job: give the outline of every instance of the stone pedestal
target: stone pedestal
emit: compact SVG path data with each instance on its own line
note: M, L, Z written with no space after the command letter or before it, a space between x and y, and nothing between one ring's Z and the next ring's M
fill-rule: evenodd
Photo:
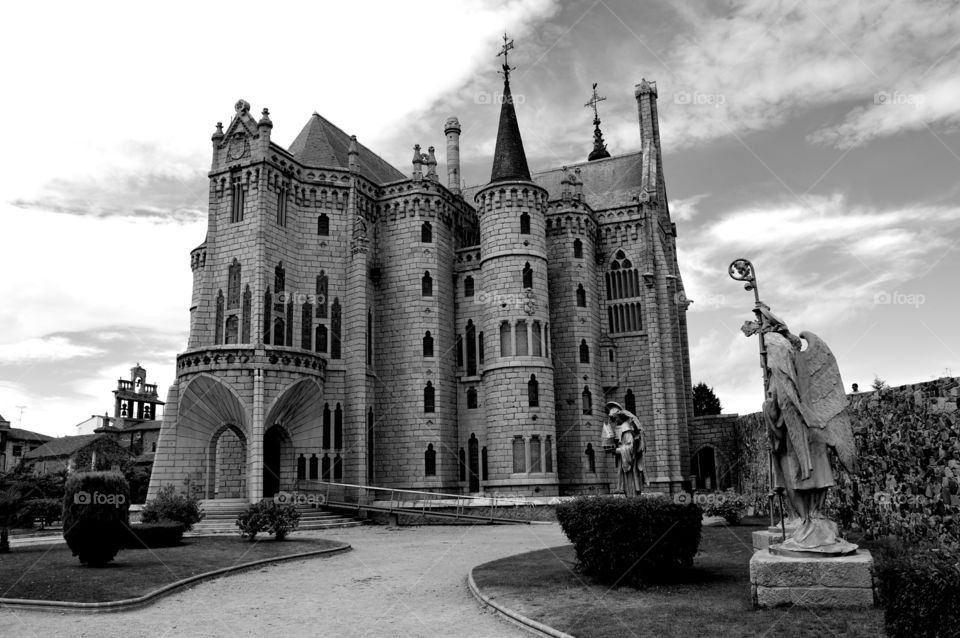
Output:
M774 532L771 528L767 530L756 531L752 533L753 547L755 551L760 550L766 551L771 544L781 543L782 537L782 533L779 529Z
M874 606L873 571L873 560L869 551L861 549L852 555L837 557L795 557L775 555L766 550L755 551L750 563L751 588L754 605L758 607L772 607L791 604L817 608L865 608Z

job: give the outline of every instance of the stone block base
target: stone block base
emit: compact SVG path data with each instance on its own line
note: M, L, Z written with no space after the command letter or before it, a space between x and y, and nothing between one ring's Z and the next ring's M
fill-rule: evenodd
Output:
M754 531L752 535L753 546L754 550L762 550L766 551L771 544L780 543L782 539L782 532L778 529L776 532L768 530Z
M756 551L750 561L751 588L754 605L760 607L771 607L790 604L821 608L857 608L872 607L874 603L873 574L873 560L869 551L860 549L855 555L836 557L793 557L770 554L767 550Z

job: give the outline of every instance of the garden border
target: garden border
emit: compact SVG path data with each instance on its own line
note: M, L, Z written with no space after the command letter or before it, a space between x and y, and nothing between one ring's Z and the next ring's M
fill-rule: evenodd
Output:
M484 606L489 606L498 615L515 625L535 635L551 638L576 638L571 635L529 618L515 611L497 603L483 593L476 584L472 572L482 564L471 569L467 577L468 588L473 596Z
M135 609L151 604L163 596L173 593L190 585L267 564L325 555L331 555L353 550L349 543L341 543L340 546L288 555L262 559L194 575L174 582L135 598L94 603L86 602L55 601L9 598L0 598L0 609L27 610L50 612L98 613L107 613Z

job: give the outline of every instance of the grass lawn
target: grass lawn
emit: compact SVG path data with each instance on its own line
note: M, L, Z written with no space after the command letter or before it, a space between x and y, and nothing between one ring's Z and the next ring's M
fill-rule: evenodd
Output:
M884 635L882 610L810 610L799 607L753 610L749 578L749 560L752 554L751 532L762 528L755 526L729 527L705 527L699 553L687 583L655 586L640 590L625 587L616 589L591 584L574 569L576 558L572 545L537 551L488 563L475 569L474 578L478 587L496 602L556 629L579 637L678 636L689 638L700 636L769 636L779 638L835 636L872 638Z
M134 598L146 594L172 582L198 574L264 559L343 546L342 543L317 539L290 539L280 542L268 538L251 543L236 536L223 537L187 537L179 546L153 549L122 550L112 562L101 568L83 566L64 544L14 547L10 554L0 554L0 598L7 598L83 602L102 602Z

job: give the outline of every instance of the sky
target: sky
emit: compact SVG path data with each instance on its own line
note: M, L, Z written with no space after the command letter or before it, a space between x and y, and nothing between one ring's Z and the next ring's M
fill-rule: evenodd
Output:
M189 251L204 239L211 135L217 121L229 122L237 99L249 100L254 114L269 107L275 142L288 147L315 110L408 174L413 143L436 146L443 176L443 123L450 114L460 119L462 173L468 185L489 181L501 86L496 55L505 30L514 39L512 87L528 160L534 172L584 160L592 146L592 112L584 108L594 81L605 99L599 106L605 140L612 155L640 149L634 86L643 79L657 81L664 174L687 297L692 377L713 387L726 412L753 413L763 401L757 345L738 331L752 315L753 295L726 274L732 259L749 258L756 268L762 300L796 332L812 330L832 347L845 384L868 387L877 376L893 386L960 374L957 275L960 268L960 6L950 2L727 1L609 0L459 2L422 0L415 5L392 2L89 2L16 3L7 8L0 48L5 130L0 185L0 414L16 426L57 436L77 433L74 426L94 414L112 413L112 390L138 361L163 397L174 378L175 355L186 348L191 284Z

